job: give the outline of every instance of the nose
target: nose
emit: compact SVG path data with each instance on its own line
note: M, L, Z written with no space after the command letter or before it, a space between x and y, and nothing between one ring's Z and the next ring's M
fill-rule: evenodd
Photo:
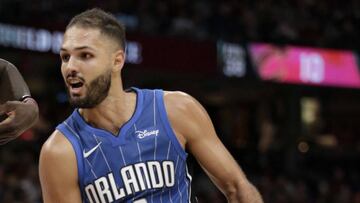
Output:
M77 61L76 62L76 58L72 57L71 56L66 64L64 64L65 71L66 73L79 72L79 65Z

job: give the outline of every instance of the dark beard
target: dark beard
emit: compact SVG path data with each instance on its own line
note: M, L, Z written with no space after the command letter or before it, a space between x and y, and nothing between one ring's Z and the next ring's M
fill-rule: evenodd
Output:
M87 92L87 93L84 98L75 97L71 97L70 93L68 88L68 92L69 102L72 107L77 108L93 108L102 102L108 95L111 83L111 71L108 71L94 79L89 85L85 84L84 84L86 88Z

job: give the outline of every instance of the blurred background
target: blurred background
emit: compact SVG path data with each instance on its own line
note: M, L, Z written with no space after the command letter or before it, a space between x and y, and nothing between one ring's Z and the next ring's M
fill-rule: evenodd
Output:
M73 111L68 106L66 93L60 71L60 60L58 54L65 26L73 15L90 8L99 7L112 13L127 26L127 62L122 74L126 87L155 88L185 91L199 100L209 112L219 136L246 173L249 179L257 186L267 203L360 203L360 97L359 51L360 47L360 0L335 1L319 0L223 0L78 0L74 1L66 0L0 0L0 57L8 60L15 64L23 75L40 107L40 120L34 127L26 132L18 139L0 148L0 203L42 203L38 175L38 157L41 146L57 125ZM193 192L201 203L225 203L225 198L209 180L193 158L188 157L193 173Z

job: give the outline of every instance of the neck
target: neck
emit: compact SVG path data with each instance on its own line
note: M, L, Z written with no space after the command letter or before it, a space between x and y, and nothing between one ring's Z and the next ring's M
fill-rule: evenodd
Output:
M120 84L112 84L112 87L119 87L117 88L110 88L109 94L100 104L93 108L85 109L79 109L80 113L88 124L92 125L94 127L106 130L110 132L114 135L118 135L121 126L129 120L133 114L135 110L136 104L136 93L132 92L125 92Z

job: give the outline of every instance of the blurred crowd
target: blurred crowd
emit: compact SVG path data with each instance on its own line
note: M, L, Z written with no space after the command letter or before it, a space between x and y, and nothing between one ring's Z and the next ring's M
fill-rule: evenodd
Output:
M310 180L303 176L295 177L287 177L284 175L280 175L276 176L272 175L254 176L251 177L253 181L257 186L261 193L265 203L360 203L360 190L353 188L354 183L350 183L354 181L344 181L344 171L339 168L335 170L333 175L328 177L328 179L318 180L318 182L314 182L314 180ZM212 183L204 176L200 176L194 184L197 195L198 202L207 203L207 202L222 203L226 202L225 198L220 194ZM319 176L322 174L314 174Z
M37 163L39 151L32 151L30 143L15 142L20 146L11 146L13 143L5 147L1 147L0 152L1 157L0 158L0 202L7 203L42 203L41 195L41 191L39 183L38 172L38 167Z
M32 1L16 0L1 0L0 7L0 21L11 22L15 23L59 28L62 29L73 15L88 8L99 7L111 12L124 22L130 33L142 33L151 35L178 36L199 39L221 39L238 42L255 41L286 43L327 47L358 49L360 44L358 36L360 32L360 2L356 0L341 1L313 0L298 0L292 1L280 0L263 0L259 1L245 0L164 0L109 0L105 1L95 0L86 1L82 0L72 1L68 0L60 1L36 0Z
M338 1L314 0L277 1L273 0L254 1L250 0L166 0L110 0L106 1L96 0L59 1L39 0L0 0L0 22L62 30L70 18L75 14L88 8L99 7L111 12L125 23L129 34L141 34L154 36L183 37L198 40L212 40L221 39L236 42L258 41L340 48L359 49L360 19L360 0ZM348 122L356 119L360 114L352 114L348 119L338 119L339 114L325 116L331 120L325 122L330 124L315 132L324 135L321 139L308 139L305 134L304 142L293 141L294 146L290 146L284 140L290 140L281 128L303 127L287 125L294 121L282 116L269 119L262 119L248 110L240 111L228 111L233 116L225 116L217 109L207 108L222 139L243 168L251 181L258 187L266 202L277 203L360 203L360 168L355 164L359 162L360 141L357 136L360 131L358 122ZM54 98L50 98L45 95L37 95L41 112L41 118L37 125L25 133L17 140L0 147L0 203L38 203L42 202L38 176L38 157L41 145L54 129L57 123L63 120L70 112L64 103L60 104ZM195 165L194 174L193 191L199 203L222 203L226 200L199 168ZM321 146L320 142L331 144L330 148ZM244 109L262 108L249 105ZM232 114L247 115L249 117L237 117ZM286 115L291 110L285 109L282 114ZM333 139L337 140L337 145L333 146ZM270 107L273 111L277 111L275 107ZM347 111L353 111L350 106Z

